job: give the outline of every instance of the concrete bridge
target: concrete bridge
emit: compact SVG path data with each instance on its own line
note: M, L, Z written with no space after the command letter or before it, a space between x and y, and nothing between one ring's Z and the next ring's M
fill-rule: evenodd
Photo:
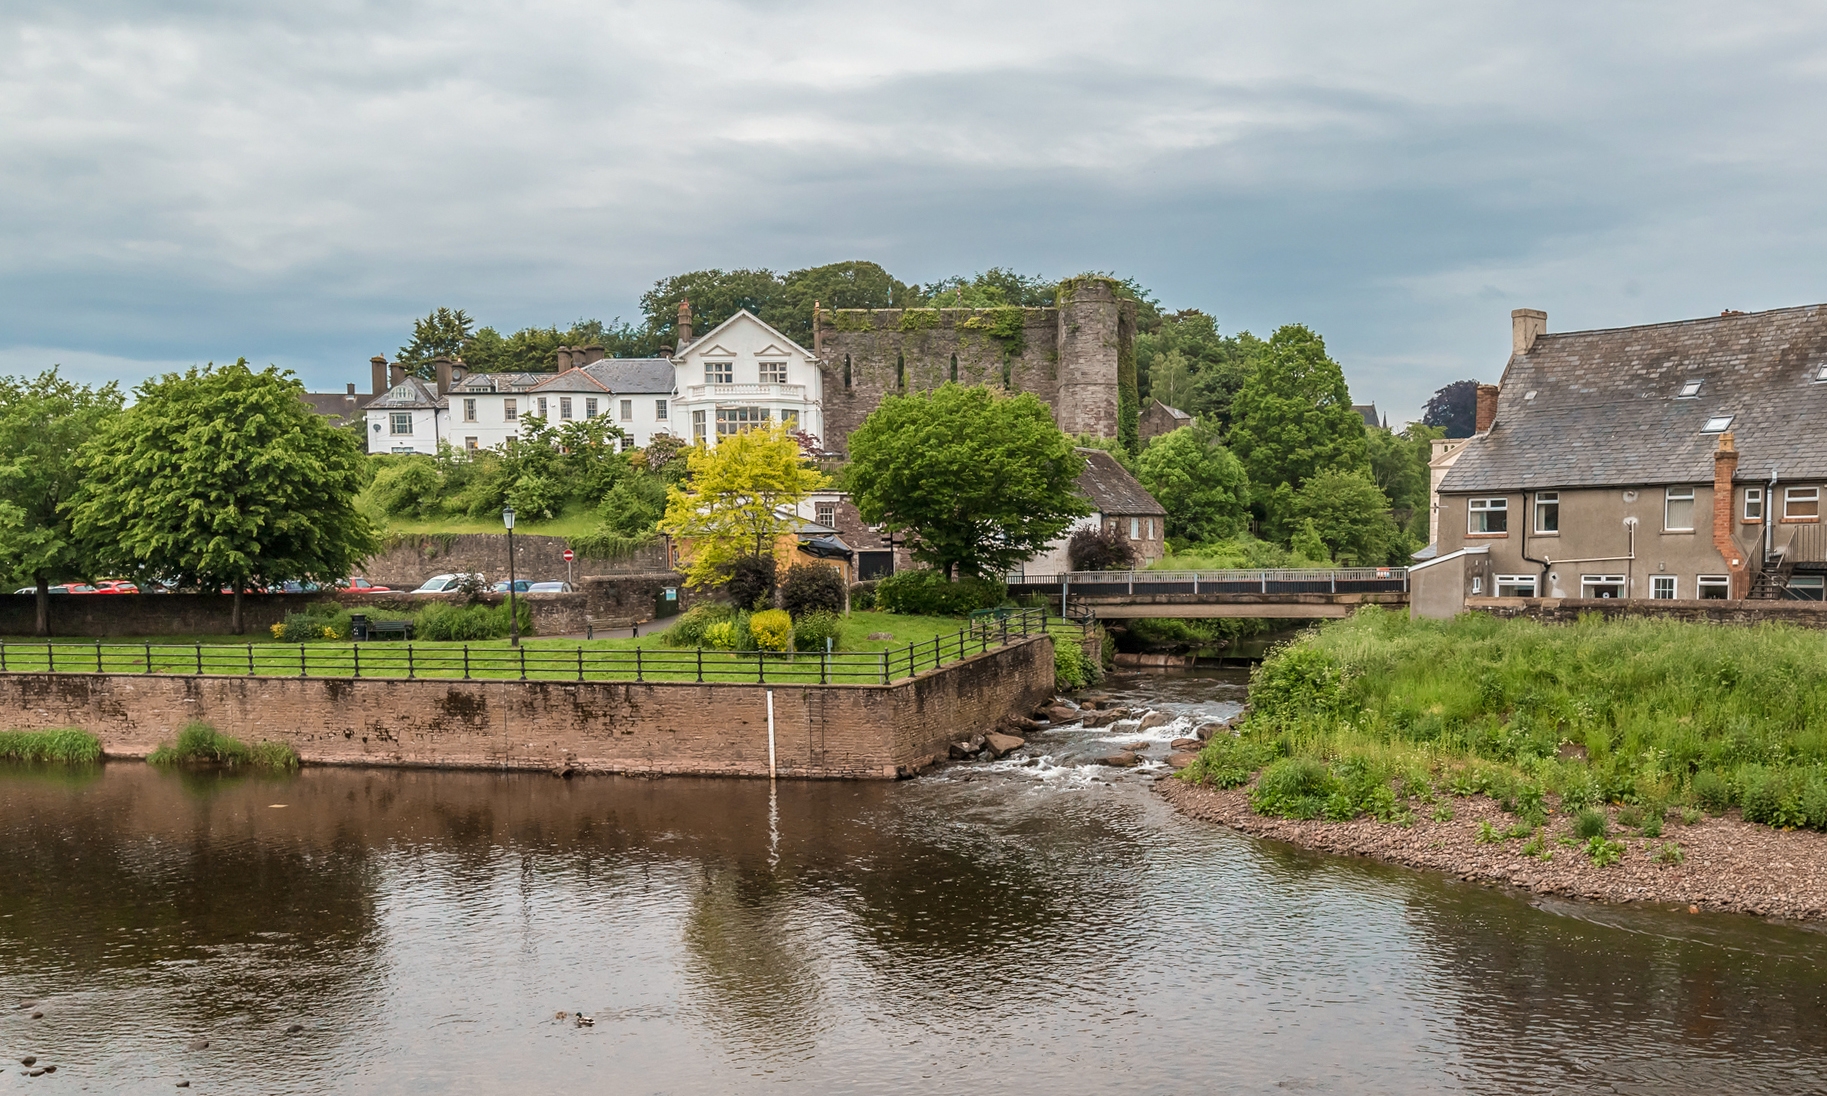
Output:
M1049 575L1012 573L1006 577L1012 593L1041 593L1061 601L1067 615L1114 619L1153 617L1202 618L1220 617L1306 619L1343 618L1366 604L1406 607L1408 600L1408 577L1406 568L1284 569L1219 571L1132 571L1076 572Z

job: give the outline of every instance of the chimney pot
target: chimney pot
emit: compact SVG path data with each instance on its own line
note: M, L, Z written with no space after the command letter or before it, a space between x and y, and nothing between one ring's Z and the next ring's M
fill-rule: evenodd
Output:
M682 349L693 340L693 317L688 299L683 299L679 305L677 324L677 346Z
M593 343L584 348L584 360L582 364L591 364L603 360L606 355L606 350L601 344Z
M351 382L346 384L346 395L353 397L356 393L356 387L354 383Z
M377 397L383 394L387 389L387 360L383 357L378 355L371 358L371 377L372 395Z
M440 356L434 360L434 365L438 396L447 395L452 385L452 378L453 364L448 357Z
M1475 432L1481 434L1486 432L1493 426L1496 417L1500 390L1496 385L1481 384L1477 386L1475 420Z
M389 367L389 387L394 387L403 383L407 375L407 370L403 364L394 361Z
M563 372L572 368L573 350L567 346L560 346L556 352L557 370Z
M1539 336L1546 333L1547 315L1544 311L1532 309L1514 309L1512 314L1513 354L1528 353Z

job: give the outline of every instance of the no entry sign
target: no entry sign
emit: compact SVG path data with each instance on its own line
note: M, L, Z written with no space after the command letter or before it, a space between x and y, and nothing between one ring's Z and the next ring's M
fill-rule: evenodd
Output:
M574 560L574 551L568 548L563 551L563 559L568 563Z

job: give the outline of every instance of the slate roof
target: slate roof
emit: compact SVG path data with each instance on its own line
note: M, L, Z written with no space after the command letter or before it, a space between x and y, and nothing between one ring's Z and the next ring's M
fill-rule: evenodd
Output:
M1087 458L1087 467L1077 480L1078 489L1094 504L1100 514L1111 515L1165 516L1165 508L1107 451L1094 448L1077 448L1077 452Z
M402 382L369 402L364 409L383 411L441 408L447 406L447 401L437 395L435 389L417 377L408 377Z
M480 389L485 392L512 394L528 390L551 378L554 374L539 372L518 372L484 373L478 372L467 374L453 384L451 392L469 395L477 394L469 389Z
M1352 405L1352 410L1360 415L1367 427L1377 427L1381 425L1375 404L1373 403L1362 405Z
M1642 326L1539 336L1529 352L1513 355L1503 377L1495 420L1487 434L1471 438L1440 485L1443 493L1711 482L1718 433L1700 433L1710 416L1729 415L1739 457L1738 480L1767 481L1775 467L1783 480L1827 480L1827 382L1820 379L1827 364L1827 304ZM1695 398L1676 398L1689 381L1701 382Z
M616 393L671 394L676 386L676 373L673 361L665 358L632 358L628 359L604 359L584 367L584 371Z
M318 414L330 418L350 419L356 417L369 401L370 397L366 394L349 394L345 392L327 393L306 392L301 394L301 398Z

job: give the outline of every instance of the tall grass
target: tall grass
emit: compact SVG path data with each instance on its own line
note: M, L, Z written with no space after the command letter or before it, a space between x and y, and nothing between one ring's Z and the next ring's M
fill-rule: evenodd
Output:
M207 724L193 722L182 729L174 743L164 744L147 757L149 763L161 765L214 765L280 771L296 770L300 765L299 755L290 746L280 742L264 741L250 745L232 737L223 735Z
M1665 621L1584 619L1570 626L1466 615L1449 622L1416 621L1371 607L1344 621L1323 626L1273 653L1252 675L1251 712L1237 739L1220 738L1187 773L1189 779L1234 785L1280 756L1328 763L1337 782L1342 767L1373 772L1377 780L1424 800L1437 791L1492 794L1507 802L1553 794L1569 812L1594 803L1632 804L1660 811L1672 805L1695 805L1718 811L1740 806L1749 821L1827 829L1827 635L1784 626L1733 628Z
M88 732L72 728L38 731L0 731L0 760L26 762L51 762L69 764L92 764L102 760L102 749L98 738Z

